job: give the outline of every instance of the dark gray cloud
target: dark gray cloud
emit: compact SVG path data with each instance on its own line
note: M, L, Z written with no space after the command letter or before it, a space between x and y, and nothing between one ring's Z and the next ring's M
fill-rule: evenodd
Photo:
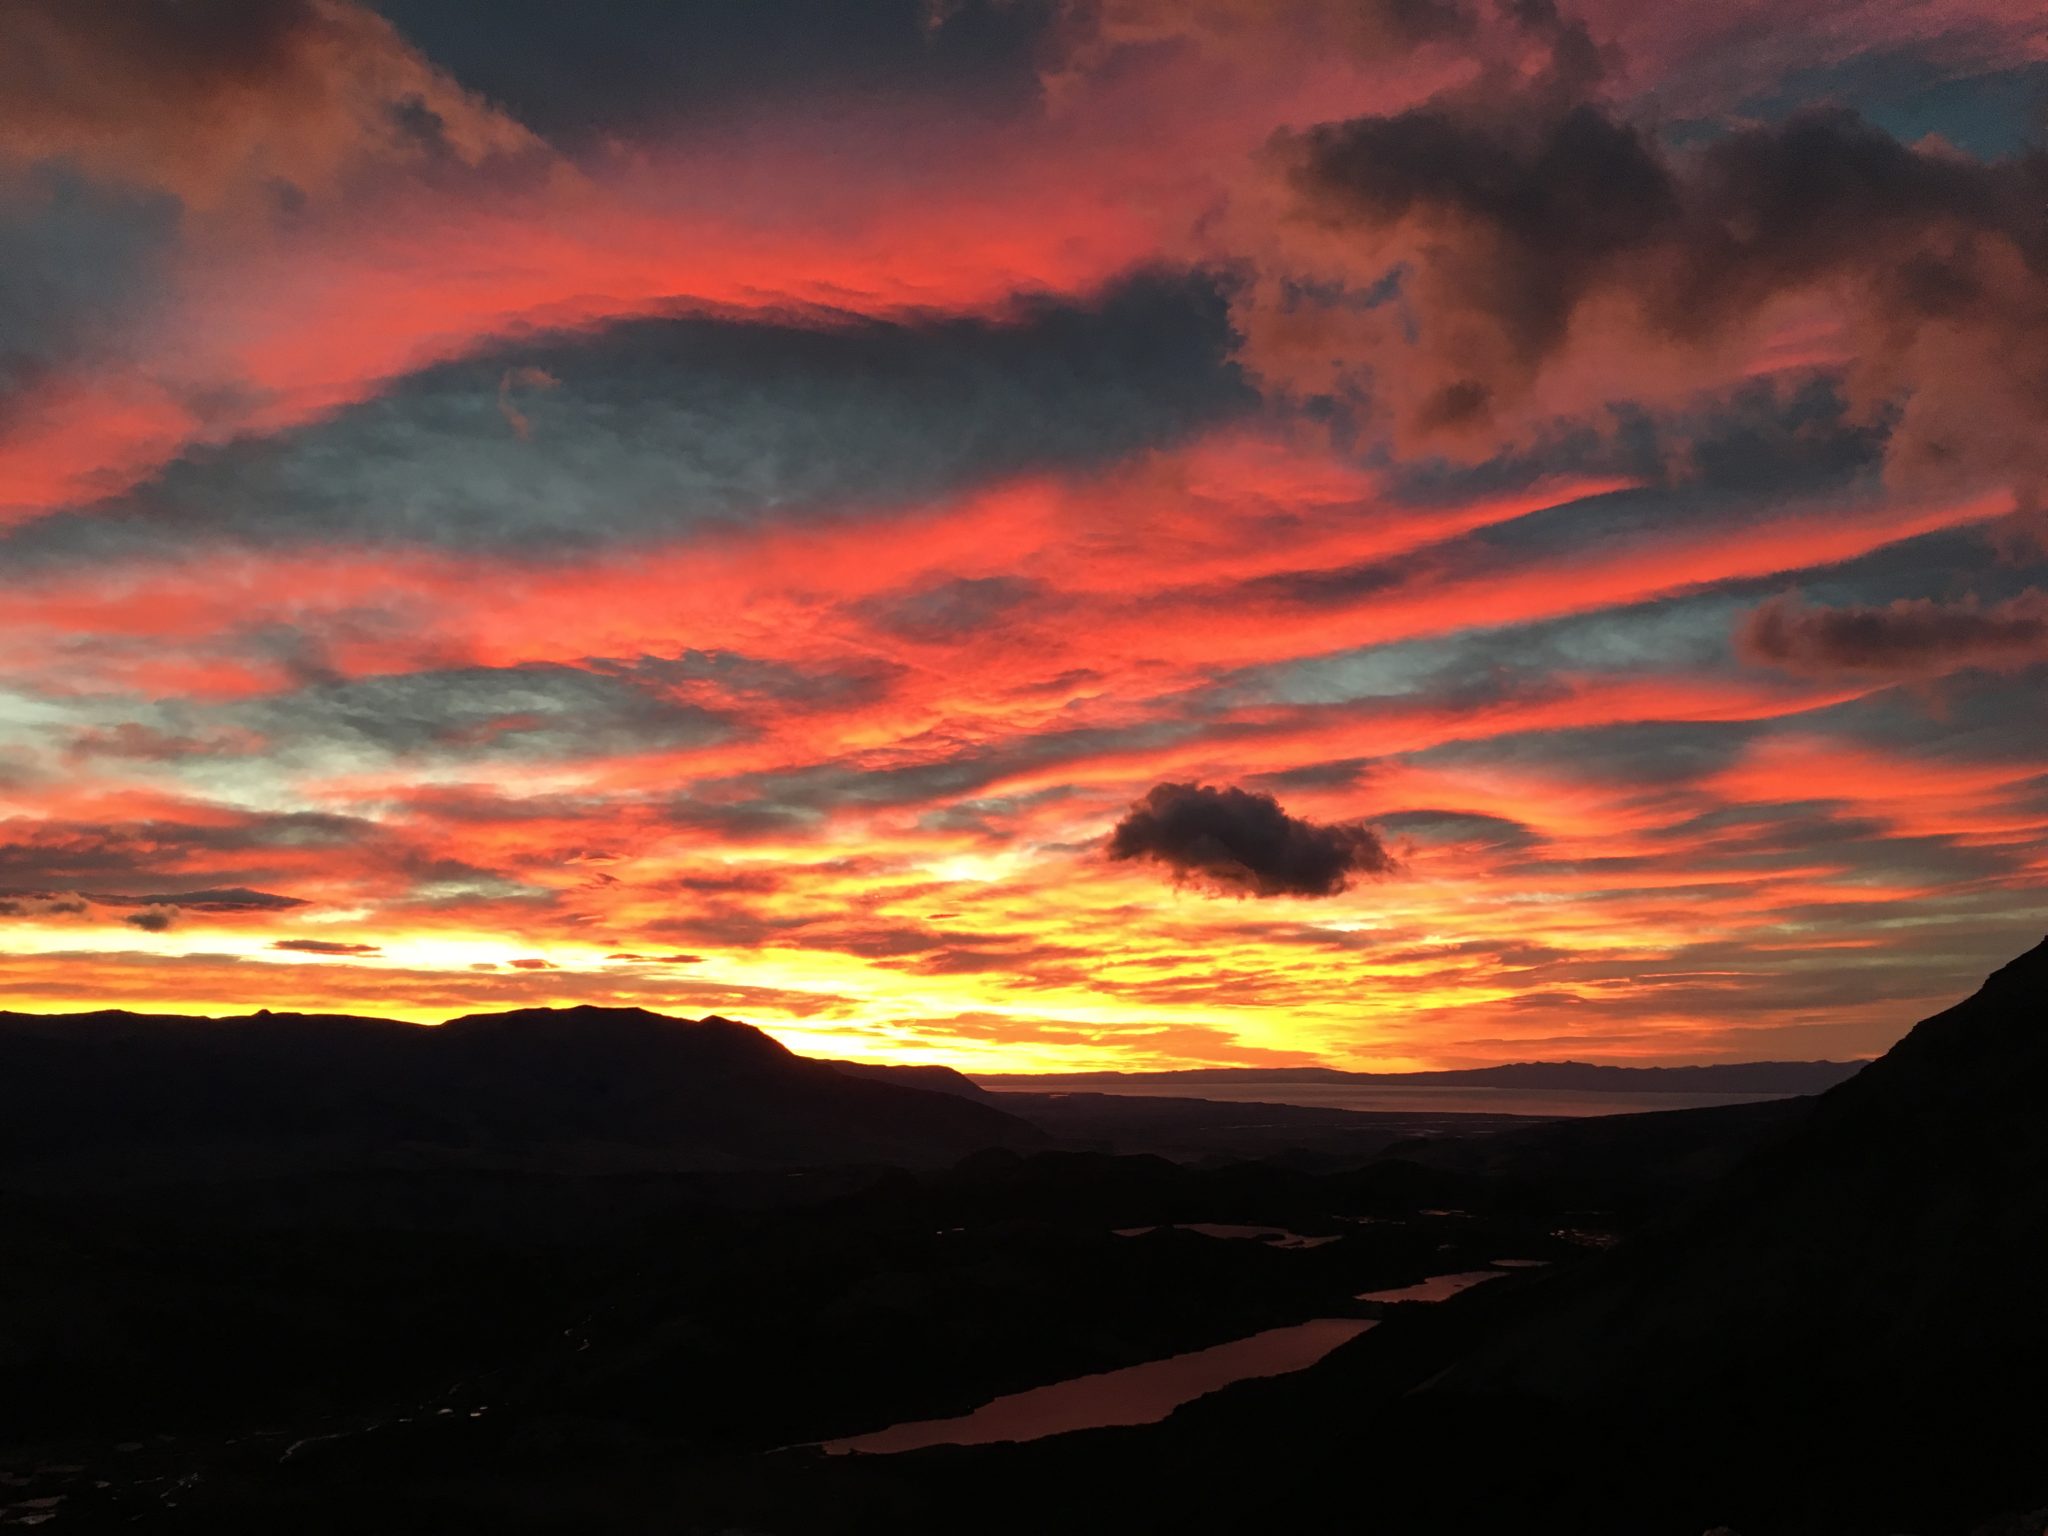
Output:
M1042 583L1011 577L954 578L907 594L893 594L862 604L859 610L885 632L923 644L951 644L1000 626L1008 615L1046 593Z
M1888 424L1889 467L1919 478L2015 479L2036 488L2047 469L2036 428L2048 403L2048 154L2038 150L1993 163L1902 143L1844 109L1806 109L1779 123L1726 133L1683 155L1593 101L1584 84L1560 74L1524 88L1490 80L1396 115L1329 124L1283 140L1279 152L1305 227L1318 230L1311 257L1355 236L1357 264L1329 305L1332 316L1394 278L1380 310L1327 343L1274 295L1287 290L1270 279L1241 319L1268 376L1294 381L1345 376L1374 400L1404 442L1482 448L1526 435L1536 418L1599 413L1608 397L1679 396L1726 379L1772 308L1790 297L1825 292L1839 307L1853 359L1846 372L1864 420Z
M274 940L269 948L282 951L331 956L364 956L378 954L381 950L379 945L301 938Z
M64 734L63 756L158 764L180 769L189 782L217 784L241 763L283 756L303 765L324 758L582 758L606 752L701 747L753 730L762 718L855 707L883 699L901 668L868 657L807 670L724 652L485 666L424 667L416 671L347 676L332 658L356 644L402 648L429 620L395 610L373 616L361 611L222 633L206 644L207 653L274 665L285 673L286 687L244 700L126 699L92 706L86 723Z
M191 890L174 890L147 897L91 893L89 899L102 904L166 904L188 909L215 913L287 910L307 905L303 900L275 893L238 887Z
M176 232L179 207L170 197L93 185L61 166L42 166L17 176L0 175L0 430L6 429L12 399L63 368L102 356L127 323L142 311L157 286L150 281Z
M752 324L702 318L636 319L582 335L545 337L404 378L377 398L290 433L194 450L146 485L93 508L41 519L0 538L0 561L26 576L46 564L153 552L203 539L258 545L338 541L545 553L672 537L779 516L825 517L938 496L1030 470L1097 465L1252 408L1255 399L1232 365L1224 301L1207 281L1186 276L1136 279L1094 304L1023 301L1009 318ZM510 368L541 369L558 384L520 396L525 442L500 413L499 386Z
M947 748L943 754L897 766L867 767L851 761L829 761L796 769L702 779L694 786L699 797L675 802L668 814L677 825L708 825L730 833L758 822L767 830L792 830L840 807L914 806L936 801L976 801L986 789L1018 773L1110 751L1136 751L1190 738L1202 730L1199 721L1164 720L1120 728L1078 728L1005 736L988 745L923 740L918 745Z
M1163 864L1181 881L1240 896L1332 896L1347 889L1355 876L1383 876L1396 870L1396 862L1373 830L1353 823L1317 823L1288 814L1273 797L1235 788L1162 782L1135 803L1111 833L1107 855L1115 861L1146 860Z
M1869 675L1904 678L1939 675L1963 668L2016 669L2048 662L2048 593L2033 588L2002 603L1985 606L1973 600L1946 604L1923 598L1897 601L1885 606L1808 607L1789 595L1772 599L1746 616L1736 631L1737 649L1745 658L1804 673Z
M1383 832L1408 837L1424 843L1516 850L1538 847L1544 839L1530 826L1512 819L1483 813L1417 808L1390 813L1376 819Z
M1820 378L1796 384L1751 383L1673 411L1633 413L1628 430L1609 440L1590 433L1583 444L1546 444L1542 473L1631 478L1643 484L1548 506L1404 553L1340 566L1273 572L1241 587L1254 600L1314 607L1347 605L1432 582L1473 581L1562 559L1581 560L1677 538L1708 528L1730 536L1783 517L1788 505L1822 497L1844 501L1874 496L1884 449L1884 433L1856 419L1837 382ZM1393 471L1405 494L1423 505L1527 492L1539 476L1536 459L1505 452L1480 465L1459 469L1439 461ZM1511 655L1522 641L1503 636L1499 643Z
M82 916L89 910L87 902L79 896L48 893L18 892L0 898L0 917L13 918L32 918Z
M899 102L919 95L969 99L980 112L1008 113L1035 101L1038 85L1035 61L1059 6L1052 0L967 0L936 6L929 0L750 0L744 4L678 4L671 0L610 0L598 7L478 0L374 0L375 6L436 64L567 148L607 135L634 134L729 112L768 110L790 98L838 94Z
M309 905L303 900L275 893L239 887L190 890L171 890L145 895L101 890L64 892L16 890L0 894L0 917L35 918L84 916L94 907L140 908L145 910L121 919L155 931L168 924L169 916L182 909L217 914L243 914L283 911Z
M708 692L712 696L751 702L757 700L799 709L851 707L880 700L904 668L876 657L849 656L835 665L820 664L800 667L730 651L691 649L672 656L644 656L628 659L595 659L585 664L592 669L664 689Z
M1373 773L1375 760L1367 758L1348 758L1304 765L1254 776L1250 781L1265 789L1284 791L1302 788L1318 790L1354 787Z
M1647 800L1734 765L1751 742L1770 728L1765 723L1749 721L1679 721L1634 722L1518 732L1478 741L1449 742L1413 753L1415 763L1450 766L1480 766L1608 785L1637 792Z
M438 752L465 755L492 753L575 754L709 744L732 729L720 715L695 705L677 702L625 678L579 667L537 663L501 668L469 667L307 682L305 686L229 711L236 723L258 732L281 751L317 742L357 745L396 755Z
M0 883L24 891L91 893L103 889L125 888L129 899L227 903L219 909L285 900L231 885L192 889L195 878L265 878L244 866L288 862L307 853L333 853L379 840L384 835L374 822L324 813L238 813L222 818L214 807L197 808L194 820L155 818L115 824L26 817L0 822Z
M1657 237L1679 214L1678 190L1652 147L1634 130L1587 106L1575 106L1532 133L1476 124L1457 111L1436 107L1315 128L1304 137L1298 182L1312 199L1372 224L1393 224L1425 212L1485 229L1517 276L1512 280L1474 286L1469 302L1486 308L1501 333L1508 358L1524 368L1561 347L1575 311L1617 255ZM1417 427L1426 432L1460 428L1491 413L1500 383L1488 376L1450 380L1417 404Z

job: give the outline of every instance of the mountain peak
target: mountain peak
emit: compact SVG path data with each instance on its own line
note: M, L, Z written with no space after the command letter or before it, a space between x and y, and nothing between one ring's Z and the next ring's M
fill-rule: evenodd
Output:
M441 1028L474 1033L516 1033L589 1039L593 1037L630 1038L640 1036L698 1040L716 1036L735 1043L744 1041L781 1056L790 1054L785 1047L755 1026L714 1014L696 1020L663 1014L635 1006L618 1007L590 1004L581 1004L561 1007L530 1007L499 1012L464 1015L445 1020Z

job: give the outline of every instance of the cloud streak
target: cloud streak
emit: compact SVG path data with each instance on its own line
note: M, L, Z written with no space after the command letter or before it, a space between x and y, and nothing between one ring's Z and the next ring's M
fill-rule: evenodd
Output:
M2019 670L2048 661L2048 594L2033 588L2001 603L1983 606L1974 601L1946 604L1929 599L1903 599L1884 606L1809 607L1788 596L1773 599L1746 617L1737 631L1737 647L1751 660L1809 674L1855 674L1894 678L1941 676L1963 668Z

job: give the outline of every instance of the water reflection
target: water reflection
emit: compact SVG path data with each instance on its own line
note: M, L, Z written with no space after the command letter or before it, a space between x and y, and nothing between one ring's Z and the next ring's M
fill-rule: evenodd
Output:
M1356 1298L1362 1301L1385 1302L1440 1302L1487 1281L1502 1278L1508 1271L1501 1268L1439 1275L1407 1286L1364 1293Z
M1275 1329L1213 1347L1105 1373L1082 1377L998 1398L963 1416L910 1423L822 1443L827 1453L893 1453L940 1445L971 1445L1030 1440L1081 1429L1155 1423L1185 1403L1239 1381L1294 1372L1314 1364L1336 1347L1375 1326L1370 1319L1328 1318Z
M1257 1240L1279 1249L1311 1249L1337 1241L1337 1235L1307 1236L1281 1228L1265 1226L1221 1223L1175 1223L1171 1230L1187 1231L1214 1238L1229 1240ZM1137 1237L1159 1230L1155 1225L1115 1229L1114 1236Z

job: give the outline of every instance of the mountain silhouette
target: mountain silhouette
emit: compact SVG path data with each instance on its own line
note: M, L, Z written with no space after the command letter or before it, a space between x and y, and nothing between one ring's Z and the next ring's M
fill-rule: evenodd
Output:
M1636 1394L1681 1372L1695 1388L1789 1387L1782 1369L1826 1359L1830 1392L1891 1381L1907 1368L1956 1381L1997 1378L2026 1350L2048 1362L2048 1322L2039 1303L2048 1257L2048 941L1998 971L1971 998L1919 1024L1883 1058L1815 1101L1791 1135L1731 1173L1701 1205L1641 1238L1588 1276L1569 1307L1507 1338L1445 1377L1440 1390L1508 1389L1561 1398Z
M988 1146L1031 1148L1044 1139L1034 1128L988 1104L909 1083L841 1072L828 1063L797 1056L756 1028L719 1017L683 1021L639 1009L576 1007L466 1016L434 1028L360 1017L267 1013L224 1019L146 1016L117 1012L51 1018L0 1014L0 1157L115 1160L149 1148L170 1155L381 1158L444 1155L712 1167L866 1161L915 1165L944 1162Z

